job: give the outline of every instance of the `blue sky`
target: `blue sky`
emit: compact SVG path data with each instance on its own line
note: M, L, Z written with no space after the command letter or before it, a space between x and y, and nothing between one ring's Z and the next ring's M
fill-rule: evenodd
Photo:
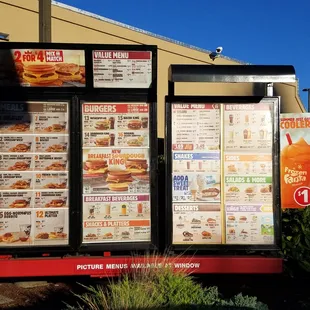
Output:
M126 24L130 25L186 43L210 50L214 50L218 46L224 46L223 55L254 64L287 64L294 65L299 82L300 95L305 106L307 106L307 94L302 92L302 88L310 88L310 0L224 0L220 1L200 0L137 0L127 1L123 0L111 1L89 0L60 0L60 2L80 8Z

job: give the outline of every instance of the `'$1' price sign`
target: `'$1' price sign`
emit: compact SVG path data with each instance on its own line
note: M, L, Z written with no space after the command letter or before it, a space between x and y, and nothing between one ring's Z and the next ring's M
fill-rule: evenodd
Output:
M310 188L305 186L301 186L303 187L299 187L294 193L294 199L297 204L303 207L310 205Z

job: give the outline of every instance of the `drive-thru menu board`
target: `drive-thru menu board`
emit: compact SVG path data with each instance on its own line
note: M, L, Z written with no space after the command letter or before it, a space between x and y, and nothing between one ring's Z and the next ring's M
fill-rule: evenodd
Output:
M93 82L95 88L149 88L152 82L152 52L148 51L104 50L95 50L93 53Z
M199 104L173 103L171 107L172 192L173 244L207 244L211 243L244 244L274 244L274 222L272 186L272 145L273 137L272 114L272 107L269 103L249 104Z
M220 111L218 105L204 104L172 104L172 178L173 182L172 186L173 214L173 244L196 244L221 243L221 204L220 159Z
M69 143L68 102L0 102L1 113L0 118L0 230L0 246L60 245L68 243L68 209L69 205L68 188L68 153Z
M83 148L83 243L128 242L150 241L151 237L150 224L150 181L149 177L150 165L149 134L149 106L145 103L87 103L82 104L83 122L83 138L82 142Z

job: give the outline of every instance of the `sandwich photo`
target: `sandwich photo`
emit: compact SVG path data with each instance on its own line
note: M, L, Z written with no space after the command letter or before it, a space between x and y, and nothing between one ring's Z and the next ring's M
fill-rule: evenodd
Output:
M187 231L184 231L183 234L184 237L189 238L193 237L193 234Z
M143 145L143 140L142 140L138 138L131 138L133 139L128 139L127 141L127 145L133 147L138 147Z
M10 131L21 132L25 132L30 130L30 123L26 122L25 123L21 123L15 124L9 127L8 130Z
M10 186L11 189L29 189L30 187L30 182L32 181L28 180L27 181L25 180L19 180L17 181Z
M201 197L204 198L213 198L219 195L220 191L219 189L215 188L207 188L209 189L205 189L201 191Z
M106 181L108 184L108 186L111 191L115 191L119 192L128 191L128 183L130 183L134 180L133 179L131 175L131 172L127 170L123 170L121 171L109 171L108 174Z
M239 219L241 221L246 221L247 219L247 217L245 216L240 216Z
M148 167L147 160L145 159L132 159L128 158L125 164L126 169L134 176L139 175L145 175L147 172Z
M235 221L235 216L228 216L228 220L231 221Z
M9 167L8 170L11 171L24 171L29 170L30 166L30 162L26 162L20 161L22 162L15 162L14 165Z
M84 170L88 172L89 173L103 173L103 174L107 173L108 169L108 165L106 160L102 160L90 159L84 162Z
M22 153L29 152L31 147L31 143L26 144L22 143L21 144L17 144L17 145L9 149L9 152L20 152Z
M24 65L24 69L23 76L24 81L29 83L33 86L49 86L51 85L58 80L58 75L55 71L56 69L55 65L49 64L31 64L29 65Z
M56 144L49 146L46 150L46 152L65 152L67 148L67 145L65 144Z
M66 182L61 182L63 183L49 183L44 186L44 188L49 189L65 189L67 186Z
M139 120L132 120L128 122L128 129L137 130L141 129L142 125L142 122Z
M80 81L82 78L79 65L71 63L60 63L55 65L55 71L61 81L67 82L74 81Z
M63 199L56 199L52 200L44 206L47 208L57 208L64 207L66 205L66 201Z
M230 228L228 232L230 233L228 234L235 234L235 229L231 228Z
M55 162L45 168L46 171L64 171L66 168L66 164L64 163L59 162Z
M102 121L97 121L95 124L95 128L98 130L107 130L111 127L110 126L109 120L100 120Z
M10 208L25 208L29 207L29 202L28 200L20 199L21 200L16 200L9 205Z
M101 147L108 147L109 145L110 140L109 136L105 136L107 137L100 138L96 138L95 142L96 146Z
M45 131L50 132L61 132L65 130L65 126L61 124L54 124L50 126L49 125L46 129L45 127Z

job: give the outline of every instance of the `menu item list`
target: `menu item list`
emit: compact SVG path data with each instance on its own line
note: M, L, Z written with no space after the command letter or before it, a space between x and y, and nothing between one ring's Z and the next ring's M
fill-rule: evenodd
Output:
M273 133L272 120L271 105L264 103L257 104L224 104L224 192L223 196L225 207L226 235L226 244L274 244L273 203L273 199L272 156Z
M205 104L184 104L174 103L172 106L172 179L173 221L173 244L202 244L221 243L221 205L220 154L220 112L219 105Z
M151 237L150 224L150 185L149 116L149 105L144 103L84 103L82 107L83 115L83 233L83 243L128 242L150 241Z
M68 102L0 102L1 115L0 138L0 246L49 245L59 245L68 244L68 210L69 206L68 193L69 186L68 181L68 147L69 143L68 128Z
M152 52L148 51L100 50L95 50L93 53L93 61L94 87L96 88L100 87L111 88L149 88L152 81Z

